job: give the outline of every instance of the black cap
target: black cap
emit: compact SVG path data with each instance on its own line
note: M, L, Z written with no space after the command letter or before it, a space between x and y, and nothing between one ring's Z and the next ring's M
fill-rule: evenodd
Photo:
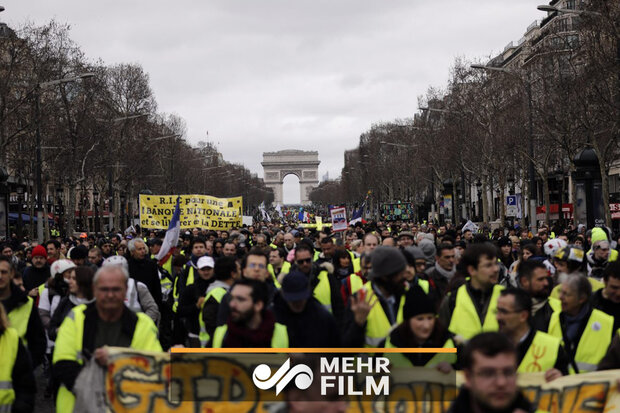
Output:
M512 246L512 242L509 237L505 236L502 237L498 239L498 247L508 246Z
M435 306L433 302L423 290L420 286L416 284L411 287L406 293L405 302L403 309L403 319L406 320L421 314L426 314L430 313L435 314L436 312Z
M306 275L299 271L292 271L285 276L282 282L281 289L283 297L286 301L300 301L309 298L311 294L309 286L309 280Z

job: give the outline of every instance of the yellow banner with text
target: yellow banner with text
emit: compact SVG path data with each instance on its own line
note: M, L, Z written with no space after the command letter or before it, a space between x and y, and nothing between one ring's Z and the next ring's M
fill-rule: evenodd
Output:
M139 199L140 205L140 224L142 228L157 229L168 229L175 210L178 197L180 213L179 220L181 229L200 228L217 230L218 229L230 229L242 226L243 197L225 198L219 198L207 195L140 195Z

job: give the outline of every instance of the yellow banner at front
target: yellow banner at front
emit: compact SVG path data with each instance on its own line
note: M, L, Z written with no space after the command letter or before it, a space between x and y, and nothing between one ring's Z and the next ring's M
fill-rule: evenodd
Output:
M177 198L180 198L180 223L181 229L199 228L210 229L229 229L242 226L243 204L242 197L226 198L218 198L207 195L140 195L140 227L154 229L168 229L176 207Z

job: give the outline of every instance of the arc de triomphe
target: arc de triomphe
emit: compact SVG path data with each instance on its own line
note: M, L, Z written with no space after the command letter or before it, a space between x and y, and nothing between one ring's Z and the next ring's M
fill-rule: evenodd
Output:
M262 165L264 170L264 182L266 186L272 188L274 193L274 204L283 204L283 179L288 175L292 174L297 176L300 184L301 204L305 205L310 203L309 197L311 190L319 185L318 174L318 167L320 163L317 151L285 150L275 152L264 152Z

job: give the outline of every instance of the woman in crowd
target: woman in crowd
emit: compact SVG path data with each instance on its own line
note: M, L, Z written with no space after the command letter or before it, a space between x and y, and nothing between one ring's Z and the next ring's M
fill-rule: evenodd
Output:
M69 295L63 298L58 305L49 323L48 333L49 337L55 340L58 329L66 316L72 308L78 305L92 302L93 296L92 284L94 273L90 266L80 266L74 269L70 274L68 283Z
M456 346L453 336L448 330L442 327L437 318L433 301L419 286L413 286L406 292L406 299L403 309L403 321L390 333L385 342L385 348L452 348ZM452 371L457 363L457 355L453 353L386 353L385 355L394 367L418 366L435 368L445 373Z
M333 255L334 274L338 280L344 279L350 275L354 273L353 265L351 259L349 252L343 247L337 247Z

